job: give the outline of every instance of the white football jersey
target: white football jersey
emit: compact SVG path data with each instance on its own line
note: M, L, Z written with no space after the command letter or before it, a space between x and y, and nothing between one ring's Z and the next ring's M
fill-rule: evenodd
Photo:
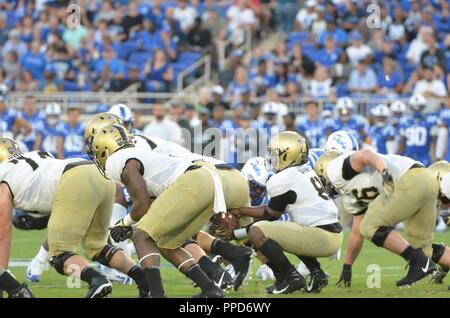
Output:
M67 164L74 162L84 161L84 159L77 158L62 160L54 158L45 152L34 151L22 155L16 158L3 162L0 166L0 180L8 185L12 193L14 207L24 211L37 213L46 215L51 213L54 197L63 171Z
M180 158L191 161L204 161L213 164L223 164L224 162L211 157L200 155L192 152L177 143L160 138L154 137L149 138L149 137L139 134L133 134L133 141L137 148L146 149L158 153L171 156Z
M368 204L374 200L383 190L383 186L381 174L371 167L366 167L364 172L358 174L349 180L345 180L343 176L343 166L345 159L352 155L354 152L343 154L331 162L327 169L327 172L331 183L342 196L342 201L346 211L352 214L357 214L362 212L367 208ZM417 162L407 157L396 155L383 155L379 154L383 159L386 166L395 181Z
M311 227L330 224L338 222L338 211L332 199L328 195L315 171L308 165L302 165L288 168L273 175L267 182L267 189L269 197L272 198L282 195L293 190L296 194L296 201L286 206L285 212L288 213L291 221L302 225Z
M191 161L184 160L184 159L157 153L148 150L135 147L120 149L110 156L109 156L106 162L106 171L109 177L121 183L121 175L127 161L131 159L135 159L141 162L144 170L143 175L149 195L156 198L159 195L181 176L192 163Z

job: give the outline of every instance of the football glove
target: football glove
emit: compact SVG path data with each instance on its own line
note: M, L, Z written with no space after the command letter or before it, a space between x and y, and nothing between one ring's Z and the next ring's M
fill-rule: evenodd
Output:
M444 212L440 214L442 215L441 216L444 222L447 226L450 226L450 212Z
M443 284L443 280L446 276L449 270L448 268L445 268L441 266L440 267L436 272L432 274L431 279L429 283L432 284Z
M383 185L385 194L388 195L393 193L394 191L394 183L392 175L391 175L387 169L384 169L381 174L382 178Z
M118 243L126 240L132 237L133 233L133 230L131 226L128 226L124 225L124 223L123 219L121 219L112 227L110 229L110 235L113 240Z
M28 213L17 210L15 210L13 217L13 225L17 228L23 230L39 230L44 229L48 226L49 216L34 216Z
M352 269L352 265L350 265L344 264L343 267L339 281L336 283L336 287L351 287Z

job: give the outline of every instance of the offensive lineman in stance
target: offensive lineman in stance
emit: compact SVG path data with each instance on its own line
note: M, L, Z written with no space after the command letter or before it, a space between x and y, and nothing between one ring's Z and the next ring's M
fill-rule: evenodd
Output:
M115 194L115 182L103 178L91 161L77 159L59 160L44 152L21 153L14 140L0 137L0 151L8 160L0 164L0 204L2 216L2 226L7 226L5 234L0 241L0 266L4 268L8 265L12 210L15 207L25 211L33 211L44 214L51 214L48 226L48 240L50 264L62 275L78 276L90 285L86 298L104 297L111 292L112 286L108 279L91 267L88 261L76 254L78 243L81 241L87 257L126 273L135 280L143 297L148 296L148 285L141 269L123 251L106 243L111 212Z
M92 144L92 155L100 170L110 177L124 184L133 200L133 206L131 212L111 229L111 236L116 241L121 241L132 236L140 262L150 286L150 296L155 297L166 297L160 274L160 253L202 289L201 297L223 297L225 293L211 281L195 262L190 253L181 247L183 243L197 234L215 213L225 212L228 205L230 208L249 205L248 186L245 180L236 170L224 169L204 162L195 164L188 160L159 154L135 147L130 136L123 127L114 125L103 128L94 138ZM131 225L139 222L134 233ZM153 203L149 202L151 197L157 197Z

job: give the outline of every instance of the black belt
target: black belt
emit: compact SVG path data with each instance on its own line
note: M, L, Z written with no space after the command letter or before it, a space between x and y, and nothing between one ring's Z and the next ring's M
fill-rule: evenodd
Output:
M94 162L90 160L82 160L84 161L79 161L70 163L66 165L62 173L63 174L70 170L71 169L80 166L94 164Z
M215 167L216 169L221 170L234 170L235 168L228 164L216 164Z
M203 166L196 165L192 165L190 166L186 169L184 173L188 172L189 171L197 169L202 167Z
M420 168L425 168L425 166L419 163L415 163L408 169L410 170Z
M338 233L342 232L342 227L340 223L338 222L336 222L336 223L324 225L317 226L317 227L329 232L334 233Z

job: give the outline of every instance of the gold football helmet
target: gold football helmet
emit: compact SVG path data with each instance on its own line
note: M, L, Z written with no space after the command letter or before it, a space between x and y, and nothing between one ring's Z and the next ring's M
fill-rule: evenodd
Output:
M0 137L0 163L9 159L15 156L22 154L21 150L19 148L18 144L13 139L4 137Z
M333 187L330 183L328 174L327 169L330 163L340 155L338 152L326 152L320 156L316 163L315 167L315 171L321 180L326 189L330 189Z
M108 125L108 126L101 128L94 137L92 143L92 157L97 166L104 175L106 162L109 156L119 149L123 148L127 146L134 147L134 145L131 139L131 136L123 126L117 125Z
M305 164L308 160L309 148L309 142L305 136L296 132L289 131L285 131L274 136L269 142L268 149L269 160L272 167L277 172L292 166Z
M439 161L438 161L432 164L429 168L433 173L439 181L448 173L450 172L450 165L447 161L443 160Z
M89 120L86 126L84 133L84 140L89 149L91 147L92 141L94 137L100 129L109 125L119 125L124 127L123 121L117 116L113 114L109 113L99 113Z

